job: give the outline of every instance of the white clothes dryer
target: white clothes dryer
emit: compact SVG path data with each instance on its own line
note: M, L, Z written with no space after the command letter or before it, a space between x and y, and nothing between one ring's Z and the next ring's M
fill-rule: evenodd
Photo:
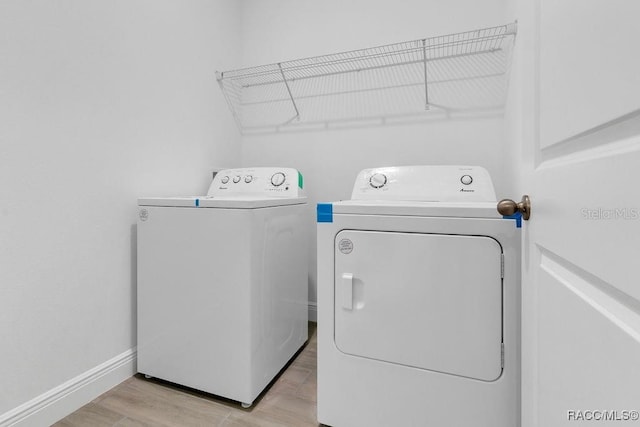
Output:
M213 180L206 197L139 198L137 281L138 337L138 372L238 401L247 408L307 340L308 298L307 235L305 231L306 199L302 193L302 177L297 170L289 168L245 168L220 171Z
M356 178L351 200L318 205L318 421L336 427L438 426L512 427L520 425L520 356L519 352L520 298L520 218L516 216L507 220L497 213L495 194L490 176L484 168L472 166L415 166L365 169Z

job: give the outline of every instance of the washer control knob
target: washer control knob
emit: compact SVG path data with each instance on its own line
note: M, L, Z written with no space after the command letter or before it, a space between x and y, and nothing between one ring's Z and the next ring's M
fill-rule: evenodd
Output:
M385 174L381 173L375 173L370 177L369 182L370 186L374 188L380 188L387 184L387 177Z
M285 182L286 177L284 173L280 172L276 172L278 173L273 174L271 178L271 181L272 185L277 187L281 185Z
M470 185L473 181L473 180L472 176L468 175L463 175L460 179L461 183L465 185Z
M246 175L244 179L245 183L249 183L252 182L253 178L251 175Z
M240 182L241 178L238 174L237 176L234 176L233 181L235 183L236 183Z
M221 178L221 180L222 184L226 184L228 183L230 178L228 177L230 176L225 176Z

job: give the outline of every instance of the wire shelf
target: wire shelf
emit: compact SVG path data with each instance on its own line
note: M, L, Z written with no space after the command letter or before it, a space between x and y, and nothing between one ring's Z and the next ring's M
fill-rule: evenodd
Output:
M506 79L512 43L516 33L516 22L506 25L370 48L216 73L218 81L233 115L242 133L273 132L308 126L328 126L332 123L358 122L364 120L381 120L439 112L447 116L457 112L482 111L502 109L506 95Z

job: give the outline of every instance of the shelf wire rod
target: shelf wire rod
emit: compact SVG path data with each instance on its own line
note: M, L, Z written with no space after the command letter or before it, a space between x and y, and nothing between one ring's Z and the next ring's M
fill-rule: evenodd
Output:
M440 40L439 46L441 46L441 56L447 57L455 54L455 47L459 46L458 37L454 36L447 37L449 38L442 37L441 42Z
M427 72L426 39L422 39L423 51L423 56L424 72L424 76L425 98L425 110L429 110L429 101L428 86L428 82L427 78L428 76Z
M444 40L461 39L463 36L465 40L471 40L478 39L490 34L496 35L502 38L509 35L515 34L515 29L505 28L508 26L502 26L498 27L472 31L464 33L452 34L445 36L440 36L429 38L429 44L433 45L432 40ZM307 65L318 65L318 61L322 61L328 58L338 56L335 54L327 55L315 57L305 58L293 61L283 62L285 68L290 65L294 64ZM245 68L246 69L234 70L231 74L235 73L242 74L246 73L250 74L261 69L266 69L270 66L266 65L265 66ZM376 49L374 48L361 49L343 53L349 53L353 58L357 58L366 53ZM388 48L394 48L404 43L388 44ZM472 36L476 34L479 36Z
M345 73L350 73L362 71L366 71L379 68L387 68L399 66L404 66L416 63L422 63L424 60L424 55L420 54L418 59L408 61L406 62L397 62L387 65L381 65L374 67L365 67L354 69L348 69L344 71L338 71L336 70L322 74L305 75L301 77L296 78L296 81L300 80L327 77L327 76ZM437 56L430 59L428 54L427 58L429 62L434 61L446 60L459 57L479 55L485 53L491 53L491 51L487 52L475 52L464 53L452 53L449 55ZM264 83L257 83L242 86L245 88L264 85L281 83L281 78L276 81L271 81ZM430 48L427 47L427 54ZM282 76L283 72L280 72L280 76Z
M452 67L453 64L449 64L450 61L443 61L441 57L427 62L434 61L435 64L441 61L449 74L456 74L455 71L463 70L463 76L451 79L445 79L433 78L434 72L439 71L433 68L430 73L431 77L430 85L438 83L443 83L457 81L467 78L471 78L496 77L504 74L504 72L494 72L493 69L498 69L502 67L502 60L495 55L487 56L464 55L452 58L460 64L456 67ZM314 86L320 86L320 82L315 79L310 80L315 83L310 94L296 96L298 100L315 96L330 96L338 94L355 93L369 90L370 89L339 90L330 90L323 93ZM265 101L244 102L242 105L250 105L274 102L279 102L290 101L290 97L277 97L273 95L269 95ZM385 89L401 87L406 85L394 85L376 86L376 89ZM403 75L410 81L407 67L402 67L404 70ZM423 81L405 86L424 85ZM372 71L387 69L387 67L372 69ZM411 61L411 64L423 63L422 58L419 62ZM331 79L333 86L336 87L336 79ZM420 74L422 74L420 80L423 80L423 65ZM332 74L333 77L339 77L343 74ZM295 80L296 85L301 84L302 81ZM474 70L474 73L467 73L466 70ZM487 72L480 71L489 69ZM271 91L275 91L274 87Z
M291 61L280 63L282 68L289 72L295 69L306 70L312 70L325 66L338 65L338 62L347 65L354 61L365 61L373 57L384 56L389 55L390 57L407 51L410 52L414 48L409 48L395 49L396 45L390 45L380 49L357 56L349 56L344 53L338 54L328 55L324 57L317 57L320 61L312 63L302 63L299 61ZM443 38L434 44L429 43L428 50L436 49L442 52L448 51L451 52L455 51L469 53L483 53L474 47L488 44L494 49L500 45L506 35L495 32L493 33L485 33L475 38L465 37L455 37ZM271 69L265 69L258 67L252 72L245 71L240 75L229 75L230 71L226 73L225 79L246 78L261 74L280 73L279 68Z
M422 87L424 83L420 80L416 83L408 83L366 88L347 90L340 90L326 91L326 93L312 93L302 96L297 96L297 100L312 100L315 98L329 98L338 95L345 95L381 91L387 91L401 89L405 88ZM244 102L238 105L245 106L249 106L267 104L278 102L290 102L290 97L285 97L277 98L274 96L273 98L257 101ZM467 80L468 77L460 78L436 80L431 79L431 84L437 84L452 83ZM475 79L498 77L503 76L503 73L473 77ZM337 85L333 84L333 88Z
M225 79L231 79L254 78L266 74L280 73L281 68L289 72L296 70L304 71L308 71L324 67L332 67L343 70L354 61L360 62L378 59L381 57L388 60L394 56L398 56L404 53L410 53L417 48L405 48L397 50L391 50L391 46L386 47L387 51L381 50L361 56L349 57L343 54L335 54L319 63L311 64L301 64L297 61L291 61L283 63L279 63L279 68L272 70L257 70L252 73L248 73L241 76L229 76L227 71ZM491 49L496 49L504 37L503 35L484 35L484 36L472 39L447 39L433 45L427 46L428 50L439 50L442 52L451 52L446 56L454 54L453 52L468 54L485 53L481 50L469 49L474 43L477 47L482 42L491 42ZM310 76L316 76L314 73Z
M482 40L480 45L482 49L486 49L489 42L486 38Z
M510 46L503 46L516 31L511 28L496 28L430 38L361 50L260 66L248 69L225 72L219 80L228 102L235 104L231 113L248 128L259 128L265 120L256 108L257 104L273 104L266 115L273 115L282 126L282 116L292 117L286 124L296 119L301 123L300 110L305 112L304 124L319 120L337 120L332 116L355 117L376 116L381 114L380 105L386 103L393 114L408 108L423 110L420 106L423 102L427 109L461 109L477 106L479 95L496 100L504 91L498 79L491 79L507 72L501 72L508 60ZM347 93L358 94L353 106L345 101ZM487 79L486 84L479 81L467 82L464 79ZM481 89L485 90L482 94L469 95ZM419 91L408 91L412 84ZM419 89L424 84L424 99ZM294 106L295 114L293 118L290 105ZM407 95L414 99L408 104ZM443 72L450 77L444 79ZM441 101L452 100L441 105ZM395 81L393 85L384 83Z
M439 44L441 52L441 56L449 56L454 54L454 50L453 50L456 45L457 41L457 37L451 35L448 39L442 38L442 40ZM446 40L451 40L447 42Z
M295 116L292 120L297 118L298 120L300 117L299 111L298 109L290 88L283 70L282 69L281 63L277 64L280 70L282 76L283 82L285 85L292 102L295 112Z
M483 41L483 47L487 49L493 49L495 46L495 39L485 38ZM492 36L494 35L493 33Z
M333 70L339 73L348 71L348 66L350 61L358 58L353 57L346 53L342 53L333 61L327 62L325 69L330 72Z
M393 56L393 51L388 47L384 49L384 51L385 55L383 56L384 60L383 62L386 64L393 64L393 59L392 54ZM402 58L404 53L405 52L401 49L399 52L399 57Z

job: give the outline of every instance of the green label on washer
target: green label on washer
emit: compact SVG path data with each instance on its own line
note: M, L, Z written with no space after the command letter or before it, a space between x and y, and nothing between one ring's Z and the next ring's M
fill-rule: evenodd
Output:
M301 190L303 187L303 178L302 174L298 171L298 185Z

